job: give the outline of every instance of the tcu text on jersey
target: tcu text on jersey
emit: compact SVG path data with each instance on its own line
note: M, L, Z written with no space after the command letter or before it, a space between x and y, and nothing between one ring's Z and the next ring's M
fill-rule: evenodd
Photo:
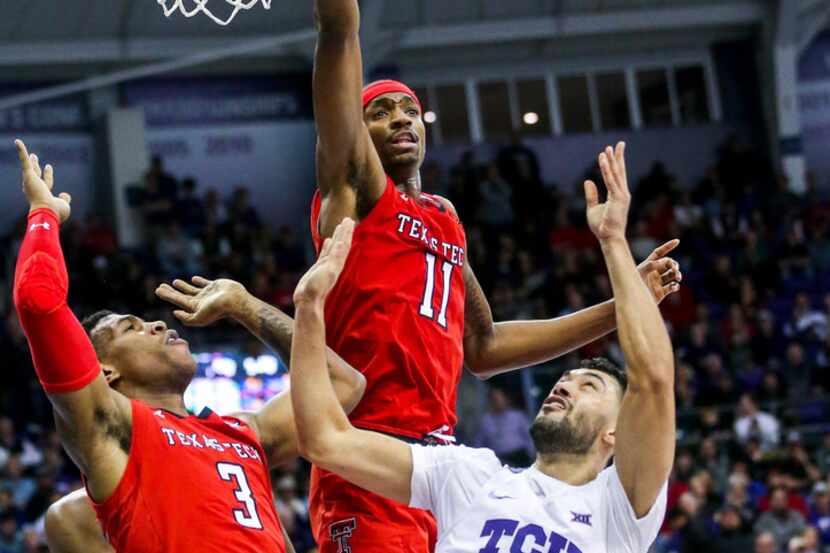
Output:
M508 519L492 519L486 521L481 534L481 538L488 538L486 543L477 553L522 553L526 552L539 553L582 553L581 549L576 546L563 536L553 531L548 532L540 526L535 524L520 525L520 521Z

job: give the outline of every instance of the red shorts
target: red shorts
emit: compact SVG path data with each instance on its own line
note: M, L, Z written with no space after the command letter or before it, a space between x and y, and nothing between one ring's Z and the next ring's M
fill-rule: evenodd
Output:
M312 467L310 498L311 524L320 553L433 553L437 537L437 529L434 517L427 511L411 508L362 489L331 473Z

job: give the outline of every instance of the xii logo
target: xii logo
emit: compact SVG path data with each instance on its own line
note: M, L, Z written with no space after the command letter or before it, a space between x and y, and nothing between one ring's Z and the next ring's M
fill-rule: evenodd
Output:
M333 542L337 543L338 547L338 553L353 553L349 544L349 539L357 525L355 517L348 519L336 522L330 525L330 535Z

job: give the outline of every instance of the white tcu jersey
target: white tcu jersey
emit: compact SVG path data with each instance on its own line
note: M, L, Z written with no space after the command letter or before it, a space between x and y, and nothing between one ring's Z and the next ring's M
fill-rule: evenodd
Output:
M492 451L458 446L412 446L413 464L411 507L431 510L438 522L438 540L436 553L645 553L657 535L665 514L667 484L663 488L649 513L639 520L628 500L614 466L602 471L595 480L581 486L572 486L543 474L534 468L519 470L501 465Z

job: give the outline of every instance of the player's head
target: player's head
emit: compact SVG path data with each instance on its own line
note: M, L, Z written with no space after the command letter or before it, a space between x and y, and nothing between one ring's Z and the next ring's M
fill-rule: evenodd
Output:
M162 321L147 322L134 315L117 314L109 311L99 311L85 319L82 323L91 340L109 385L129 396L132 391L147 390L183 393L195 373L196 365L187 342L181 338Z
M386 172L390 173L394 168L404 165L419 167L424 158L426 147L426 133L423 120L421 103L413 91L402 83L390 80L372 82L364 88L362 97L364 112L364 121L369 131L372 140Z
M625 372L604 357L582 360L579 368L565 373L555 385L545 400L530 430L537 452L542 456L551 456L560 454L575 455L597 454L606 459L613 455L614 435L617 418L627 383Z

